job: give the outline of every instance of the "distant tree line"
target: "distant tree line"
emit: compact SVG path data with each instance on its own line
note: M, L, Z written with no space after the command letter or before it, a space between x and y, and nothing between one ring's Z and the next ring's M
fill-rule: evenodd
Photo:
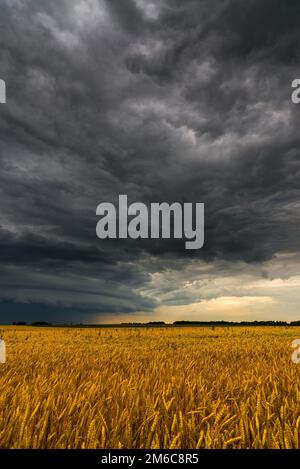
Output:
M116 326L114 327L122 326L126 327L127 326L173 326L187 325L206 326L300 326L300 320L293 321L289 322L283 321L243 321L239 322L229 321L197 321L179 320L172 323L166 323L163 321L151 321L146 323L136 322L132 322L116 324L54 324L44 321L39 321L31 323L20 321L16 322L12 322L12 325L19 326L29 325L32 326L42 326L46 327L53 326L87 327Z
M12 325L21 326L27 325L36 326L52 326L52 324L44 321L40 321L31 323L23 322L24 321L19 321L17 322L12 322Z
M178 321L173 322L173 325L199 325L208 326L206 325L213 326L232 326L236 325L247 326L283 326L296 325L300 325L300 321L294 321L289 323L285 321L243 321L239 322L231 321L189 321L184 320Z

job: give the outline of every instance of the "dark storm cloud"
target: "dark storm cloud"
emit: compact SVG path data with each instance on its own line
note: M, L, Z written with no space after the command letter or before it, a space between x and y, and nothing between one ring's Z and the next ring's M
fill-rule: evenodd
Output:
M75 308L87 313L151 310L158 303L146 293L153 273L167 269L170 262L175 270L195 257L208 262L218 261L260 263L281 251L298 251L299 201L299 109L290 102L290 82L299 75L299 2L293 1L161 1L128 0L124 1L68 0L59 2L8 0L1 4L0 35L0 77L7 81L8 103L0 108L0 148L1 162L0 185L0 224L1 298L21 304L43 304ZM101 201L116 202L119 193L128 194L130 202L205 202L205 248L196 252L186 252L182 242L154 241L101 242L95 237L96 207ZM177 293L178 303L183 303L186 293Z

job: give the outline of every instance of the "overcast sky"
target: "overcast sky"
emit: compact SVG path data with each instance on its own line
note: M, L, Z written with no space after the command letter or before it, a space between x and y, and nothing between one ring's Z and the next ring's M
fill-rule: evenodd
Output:
M203 320L300 319L300 256L299 252L300 200L300 107L291 102L291 81L300 77L300 1L258 0L245 1L229 0L34 0L2 0L0 18L0 76L7 84L7 104L0 104L0 321L106 322L192 319ZM205 246L198 251L185 251L184 242L167 240L101 240L96 237L96 206L105 201L116 203L119 194L128 194L129 202L205 202Z

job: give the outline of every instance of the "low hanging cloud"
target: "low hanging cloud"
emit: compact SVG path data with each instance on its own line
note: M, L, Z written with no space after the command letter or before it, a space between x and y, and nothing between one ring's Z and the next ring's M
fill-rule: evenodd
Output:
M297 22L300 6L297 2L255 1L242 5L237 0L201 1L81 0L55 2L32 0L3 0L1 7L0 77L7 83L7 103L0 106L0 271L1 320L8 321L20 317L32 318L28 305L37 310L34 317L67 321L125 317L143 312L147 318L166 308L187 307L183 315L189 316L188 305L198 304L195 315L201 319L204 301L222 301L227 278L231 278L225 297L260 297L255 287L249 295L242 280L250 273L252 283L259 282L268 265L277 265L276 278L280 279L299 266L299 108L291 103L291 83L299 71L299 30ZM184 243L166 240L98 240L95 233L97 204L104 201L115 203L119 194L127 194L130 202L205 202L205 245L200 251L186 253ZM289 314L296 315L295 309L282 294L279 305L288 305ZM274 290L262 296L274 299ZM256 316L251 306L249 316Z

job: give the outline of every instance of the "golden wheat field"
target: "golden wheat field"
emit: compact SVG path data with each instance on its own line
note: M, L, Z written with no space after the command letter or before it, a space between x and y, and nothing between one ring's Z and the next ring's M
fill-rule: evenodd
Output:
M0 448L247 448L299 448L300 406L300 366L291 362L291 340L300 337L300 328L276 327L218 327L214 330L208 327L96 328L47 328L2 326L0 332L7 344L7 363L0 366Z

